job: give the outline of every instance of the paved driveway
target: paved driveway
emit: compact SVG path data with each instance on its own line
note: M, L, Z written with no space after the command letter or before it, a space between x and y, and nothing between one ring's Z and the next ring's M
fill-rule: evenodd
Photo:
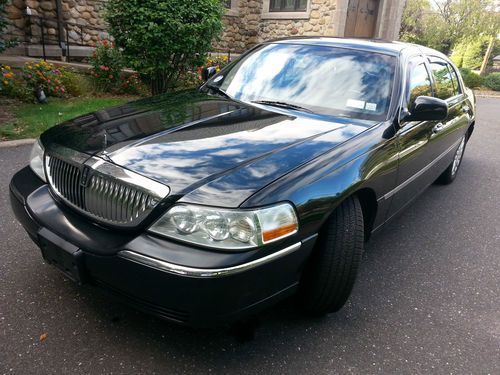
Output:
M8 182L12 173L26 163L29 147L0 149L0 373L31 374L62 373L151 373L194 373L264 373L379 373L500 374L500 100L480 98L476 131L468 147L461 171L455 183L449 186L433 186L380 234L371 240L351 300L341 312L319 320L304 319L285 304L274 309L266 315L254 341L243 344L236 342L232 336L221 330L196 330L179 327L124 307L92 287L78 288L52 268L44 264L38 251L14 219L8 204ZM48 334L43 342L38 341L41 334Z

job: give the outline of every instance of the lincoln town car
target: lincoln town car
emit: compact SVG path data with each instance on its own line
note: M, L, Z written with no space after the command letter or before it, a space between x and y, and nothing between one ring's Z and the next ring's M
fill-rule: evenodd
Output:
M37 244L46 263L55 266L74 282L94 284L140 309L175 322L193 326L224 325L250 318L286 298L307 314L322 315L340 310L350 296L363 255L364 242L433 183L449 184L457 177L465 149L475 127L475 99L472 91L465 86L458 70L444 54L421 46L395 42L324 37L287 39L265 42L244 53L217 73L213 67L203 70L204 83L197 89L173 92L86 114L49 129L34 143L29 164L12 177L10 194L13 211L31 239Z

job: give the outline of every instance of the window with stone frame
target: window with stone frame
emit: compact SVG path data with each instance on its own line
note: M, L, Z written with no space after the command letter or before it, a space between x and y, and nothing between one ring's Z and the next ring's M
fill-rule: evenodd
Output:
M223 5L225 8L226 9L225 14L227 16L238 16L239 12L239 0L221 0Z
M269 12L303 12L307 10L307 0L270 0L269 5Z

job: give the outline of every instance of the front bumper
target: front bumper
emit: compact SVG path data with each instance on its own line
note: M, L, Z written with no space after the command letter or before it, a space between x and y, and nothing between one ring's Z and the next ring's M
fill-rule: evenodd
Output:
M293 238L266 248L240 253L222 253L186 246L151 235L142 231L136 232L113 230L96 225L56 201L45 184L27 167L16 174L10 184L11 205L17 218L37 245L42 248L42 253L46 259L55 260L51 256L54 246L65 254L70 254L70 261L59 261L73 278L80 282L90 282L104 287L137 308L173 321L194 326L211 326L229 323L256 313L295 292L305 263L314 245L315 236L302 241ZM71 273L70 267L78 270Z

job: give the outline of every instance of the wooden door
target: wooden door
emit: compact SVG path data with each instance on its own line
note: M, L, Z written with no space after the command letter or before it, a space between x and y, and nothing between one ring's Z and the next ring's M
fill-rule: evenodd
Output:
M380 0L349 0L344 36L347 37L374 38L379 6Z

